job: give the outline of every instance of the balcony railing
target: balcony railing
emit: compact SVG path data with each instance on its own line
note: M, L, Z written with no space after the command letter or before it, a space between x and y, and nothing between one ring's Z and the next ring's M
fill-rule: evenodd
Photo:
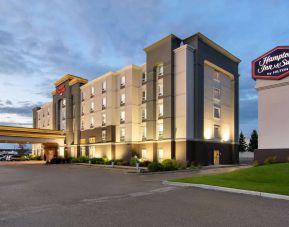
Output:
M120 102L120 106L124 106L125 105L125 101L121 100Z
M159 100L161 98L163 98L163 93L159 92L158 95Z
M163 132L159 132L158 134L158 138L161 139L163 138Z
M122 124L125 123L125 119L120 119L120 123Z
M163 113L159 113L158 118L161 119L164 117Z

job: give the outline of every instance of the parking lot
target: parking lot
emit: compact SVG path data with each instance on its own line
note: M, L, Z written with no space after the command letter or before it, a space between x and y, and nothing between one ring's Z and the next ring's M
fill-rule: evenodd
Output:
M288 201L267 199L251 196L234 194L189 188L182 188L163 185L161 181L167 179L196 174L196 172L147 175L128 173L124 170L108 169L75 165L46 165L42 164L26 165L0 165L0 226L149 226L274 226L288 226L289 205ZM217 171L228 171L228 168L221 170L205 170L211 173Z

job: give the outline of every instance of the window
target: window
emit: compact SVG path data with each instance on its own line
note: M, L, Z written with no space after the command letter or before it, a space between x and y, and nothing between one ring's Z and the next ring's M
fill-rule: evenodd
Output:
M105 92L107 88L106 85L106 81L102 81L102 92Z
M142 75L142 82L146 82L147 78L146 76L146 72L143 72Z
M159 117L163 117L163 103L159 103L158 107L159 111Z
M214 88L214 99L219 100L221 99L221 90L218 88Z
M163 133L164 129L163 123L159 123L159 128L158 126L159 130L158 129L159 133L159 138L162 138L163 137Z
M214 71L213 75L213 79L218 82L220 82L220 73L218 71Z
M125 76L122 76L121 78L120 85L121 87L125 86Z
M146 101L146 90L143 90L142 93L142 101Z
M64 111L62 111L62 120L64 121L66 118L66 112Z
M157 68L157 76L160 77L164 75L164 70L163 65L158 65Z
M163 149L159 149L158 152L158 162L162 162L164 157L164 150Z
M102 141L106 141L106 130L102 130Z
M146 120L147 118L147 110L144 106L144 108L142 108L142 120Z
M120 105L124 105L125 103L125 93L123 93L121 94Z
M81 114L83 117L84 113L84 108L85 107L81 106Z
M147 130L146 126L143 126L142 129L142 140L145 140L147 136Z
M85 92L81 92L81 96L83 98L81 98L83 102L85 100L84 93Z
M163 95L163 84L158 84L158 97L162 97Z
M86 147L81 147L81 156L86 156Z
M105 126L106 124L106 113L103 113L102 116L102 126Z
M91 97L94 97L95 93L95 88L93 87L91 87Z
M65 107L66 105L66 99L63 99L62 102L62 107Z
M125 121L125 111L121 111L120 114L120 123L124 123Z
M91 158L95 157L95 146L89 146L89 157Z
M216 119L220 119L221 117L221 110L219 105L214 105L213 114L214 112L214 118Z
M107 104L106 101L106 97L103 97L102 100L102 109L105 109Z
M82 119L81 124L81 130L84 130L84 121Z
M94 118L92 116L90 119L90 128L93 128L94 126Z
M218 125L214 125L214 137L215 139L219 139L220 137L220 126Z
M94 102L91 102L90 111L91 113L94 112Z
M142 149L141 152L141 157L143 160L147 160L147 150L146 149Z
M120 141L125 141L125 128L123 127L121 128L120 129Z
M47 114L49 117L50 113L49 108L47 111Z

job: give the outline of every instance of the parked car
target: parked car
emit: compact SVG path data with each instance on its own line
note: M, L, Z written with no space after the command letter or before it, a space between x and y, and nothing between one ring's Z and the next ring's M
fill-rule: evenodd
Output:
M21 156L19 155L11 155L10 157L10 161L17 161L21 159Z
M1 156L0 154L0 161L5 161L6 159L6 155L2 154Z

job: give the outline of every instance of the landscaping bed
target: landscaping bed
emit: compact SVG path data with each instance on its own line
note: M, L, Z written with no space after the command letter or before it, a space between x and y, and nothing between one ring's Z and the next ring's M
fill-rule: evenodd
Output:
M217 186L255 191L262 192L272 193L284 195L289 195L289 163L283 163L279 164L271 164L253 167L247 169L239 170L232 172L212 175L206 176L199 176L179 179L171 180L175 182L198 184L201 184Z

